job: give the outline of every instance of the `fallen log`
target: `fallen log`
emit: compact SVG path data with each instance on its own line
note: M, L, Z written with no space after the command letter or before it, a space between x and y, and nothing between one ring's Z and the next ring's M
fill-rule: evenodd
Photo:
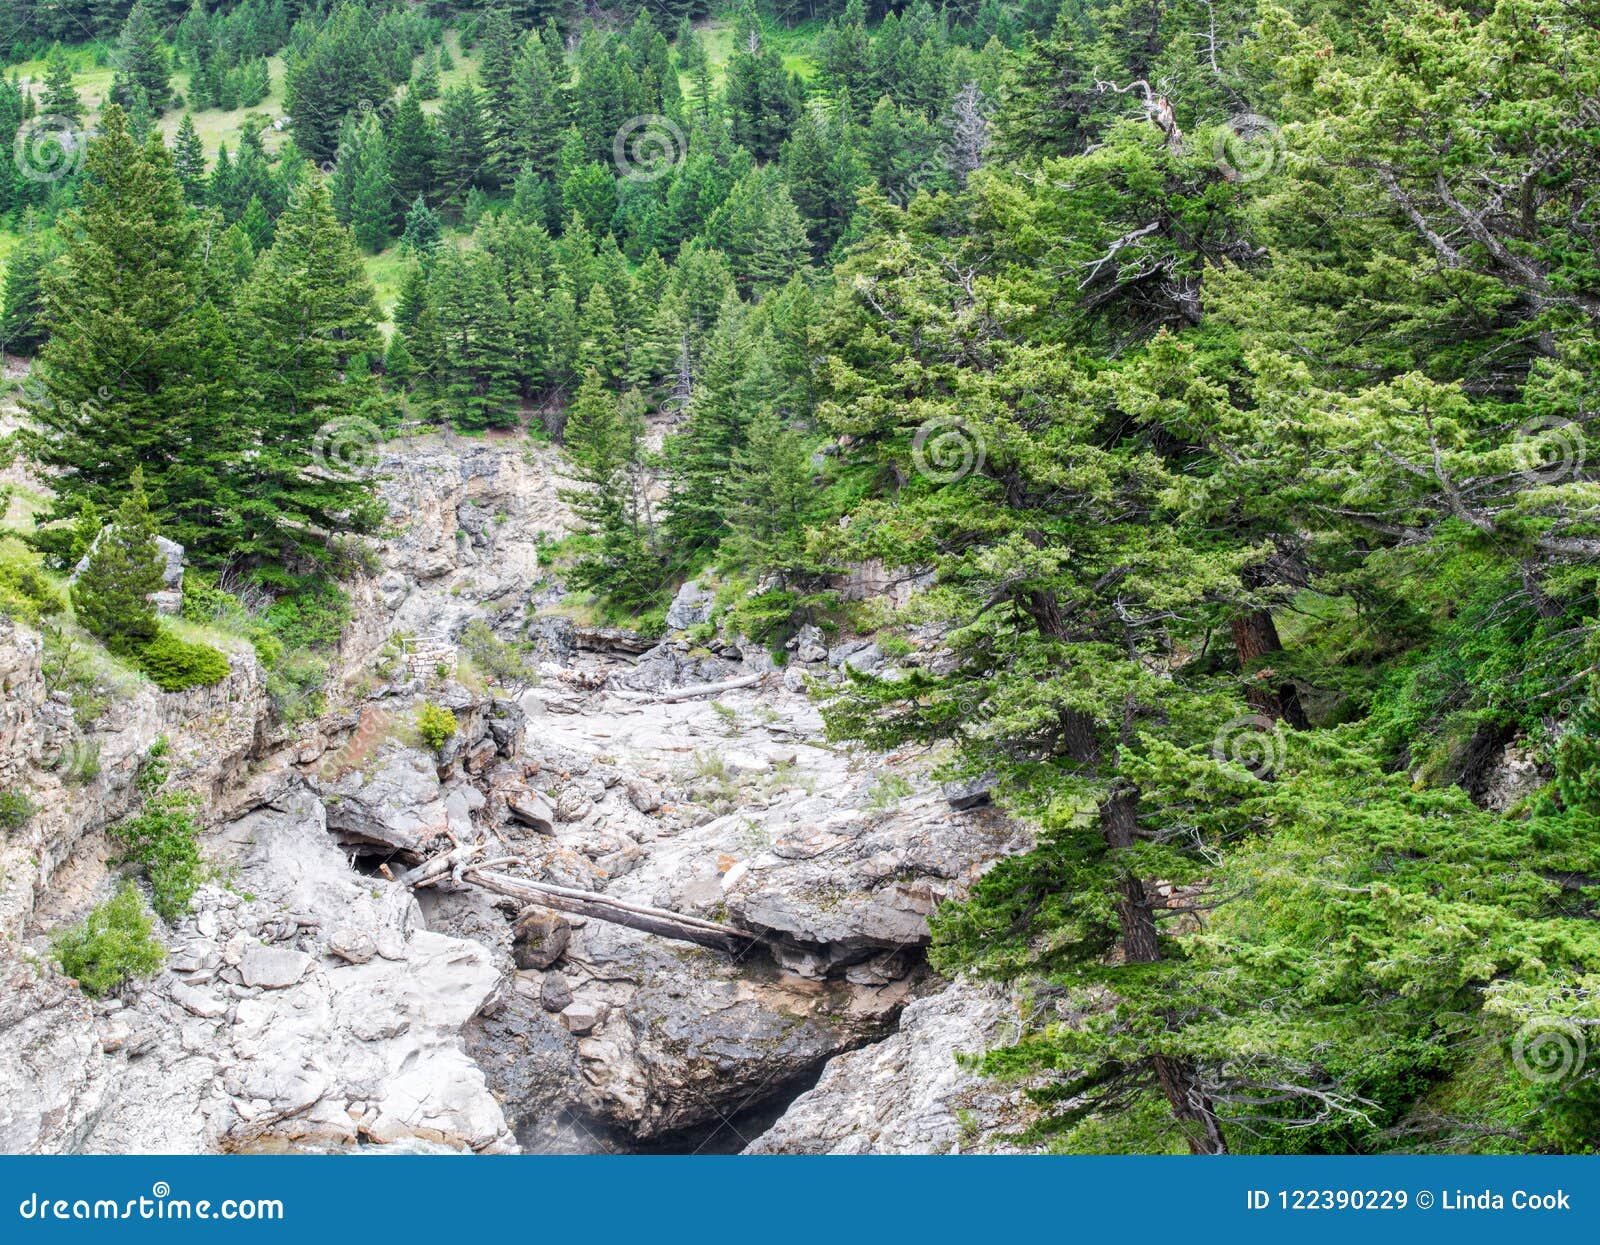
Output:
M765 678L765 674L756 674L705 684L693 685L665 691L657 696L657 701L668 702L689 699L752 686L760 682Z
M465 880L487 890L525 902L593 919L601 920L680 941L685 941L739 955L759 941L755 936L727 925L662 909L632 903L601 893L589 892L515 877L480 867L470 866L461 871Z

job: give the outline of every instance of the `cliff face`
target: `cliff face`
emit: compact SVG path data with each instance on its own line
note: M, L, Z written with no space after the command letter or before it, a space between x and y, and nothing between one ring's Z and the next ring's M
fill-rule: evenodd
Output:
M0 784L28 787L41 810L22 832L0 841L0 1151L192 1151L421 1142L468 1150L738 1149L832 1058L845 1053L765 1148L949 1148L951 1050L972 1046L1005 1012L999 1000L960 997L884 1047L906 1003L942 989L921 963L929 912L1028 837L991 808L952 808L926 776L927 758L843 753L828 746L801 677L886 662L866 639L828 644L815 628L798 638L787 671L737 636L692 645L682 629L704 621L711 595L693 586L680 596L664 643L535 615L560 593L539 565L540 544L566 530L552 451L512 442L431 438L392 447L383 467L391 522L375 573L352 586L357 615L339 656L326 716L292 733L274 725L254 656L241 644L226 684L194 695L164 696L146 684L124 688L90 730L46 684L37 635L0 623ZM111 891L104 828L132 810L139 759L164 735L175 781L205 797L205 854L217 871L186 919L161 931L169 953L164 972L93 1003L48 967L47 936ZM395 879L409 866L465 843L530 878L740 925L766 942L740 958L569 915L532 912L450 879L414 892ZM532 635L544 656L532 686L477 692L457 681L461 631L476 619L503 636ZM421 747L413 723L424 701L452 708L459 730L442 751ZM827 1125L878 1112L869 1141ZM735 684L717 695L681 693L711 679ZM892 1088L905 1075L927 1082L921 1098Z

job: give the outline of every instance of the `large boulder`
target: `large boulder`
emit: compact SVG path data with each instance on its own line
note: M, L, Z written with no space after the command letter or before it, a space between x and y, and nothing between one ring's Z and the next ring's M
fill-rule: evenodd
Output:
M695 580L690 580L679 589L666 613L665 622L669 631L682 631L709 621L714 601L714 594L704 588Z
M963 1066L958 1057L976 1055L1016 1037L1018 1005L998 986L960 981L935 995L912 1002L902 1013L897 1032L879 1043L832 1058L816 1086L793 1101L775 1124L747 1147L746 1154L934 1154L1015 1149L1005 1135L1026 1125L1031 1115L1024 1085L989 1080Z

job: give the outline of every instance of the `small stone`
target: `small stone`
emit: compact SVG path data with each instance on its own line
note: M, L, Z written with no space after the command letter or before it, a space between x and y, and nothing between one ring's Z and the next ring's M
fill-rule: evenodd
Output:
M579 1036L590 1034L601 1020L601 1014L598 1008L591 1004L573 1002L560 1013L560 1019L569 1032Z
M548 1012L559 1013L571 1005L573 996L569 981L562 972L549 972L544 975L540 997L542 1007Z
M997 780L996 775L990 772L977 777L944 784L943 793L951 808L960 811L987 804L990 800L992 790Z
M660 789L654 784L642 778L630 776L625 781L625 787L630 801L639 812L648 814L656 811L661 807L662 797Z
M371 937L362 931L346 927L341 927L331 932L327 940L327 948L330 953L353 964L361 964L370 961L377 953L376 943Z
M223 1016L227 1009L227 1004L213 996L179 983L174 983L171 989L172 998L186 1011L195 1016L205 1019L212 1019Z
M824 661L829 653L822 630L814 624L806 624L788 644L793 649L796 660L803 663L814 663Z
M555 814L558 821L571 823L581 820L589 811L592 801L588 794L573 784L561 789L556 799Z
M547 799L535 792L524 790L513 792L507 799L507 808L513 818L540 833L549 834L554 833L555 812Z
M240 971L244 985L272 989L286 988L298 982L311 963L311 957L302 952L285 948L263 946L255 943L246 950L240 964Z
M563 917L534 909L519 919L515 928L513 952L518 969L546 969L556 962L566 951L570 942L571 926Z
M764 757L755 754L737 751L731 751L723 754L722 759L724 766L732 772L757 775L769 773L772 767L771 762Z

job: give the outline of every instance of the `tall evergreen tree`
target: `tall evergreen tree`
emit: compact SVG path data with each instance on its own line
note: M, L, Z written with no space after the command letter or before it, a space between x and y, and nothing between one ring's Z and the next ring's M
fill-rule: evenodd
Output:
M44 292L46 270L58 251L54 236L41 226L36 212L30 208L23 217L21 237L6 260L3 294L0 304L0 352L19 355L32 355L46 339Z
M295 557L321 563L328 559L330 539L342 533L370 531L382 513L368 481L356 470L386 421L386 407L373 373L361 362L382 357L375 298L353 238L334 216L327 190L316 181L298 187L240 302L245 360L260 413L251 481L243 507L249 538L240 551L265 558Z
M194 387L205 380L213 348L194 309L204 294L197 219L185 201L168 152L158 138L136 145L120 108L112 104L101 116L101 136L89 149L81 206L71 218L58 278L46 282L45 325L50 335L35 364L27 404L36 427L26 438L32 454L55 478L56 501L46 520L71 517L85 501L100 514L114 510L134 469L142 467L151 505L173 536L201 561L227 554L228 522L192 518L228 509L231 473L243 469L237 462L222 463L217 471L199 472L183 460L190 446L221 440L237 418L209 403L197 405ZM59 531L46 527L38 542L53 552L60 550Z
M205 157L203 147L190 115L186 112L182 118L172 144L172 154L174 170L190 203L199 204L205 199L207 182Z
M164 110L170 97L169 82L170 68L158 21L144 0L136 0L125 19L118 41L115 63L116 69L110 93L112 99L131 111L141 92L146 106L157 116Z
M70 59L60 44L56 42L51 48L46 58L44 70L44 89L40 110L45 114L64 117L73 122L81 121L83 114L83 105L73 85L74 76Z
M440 202L460 214L472 189L485 189L495 184L495 175L490 167L492 150L477 91L470 84L462 83L445 93L438 119L439 141L435 166Z

